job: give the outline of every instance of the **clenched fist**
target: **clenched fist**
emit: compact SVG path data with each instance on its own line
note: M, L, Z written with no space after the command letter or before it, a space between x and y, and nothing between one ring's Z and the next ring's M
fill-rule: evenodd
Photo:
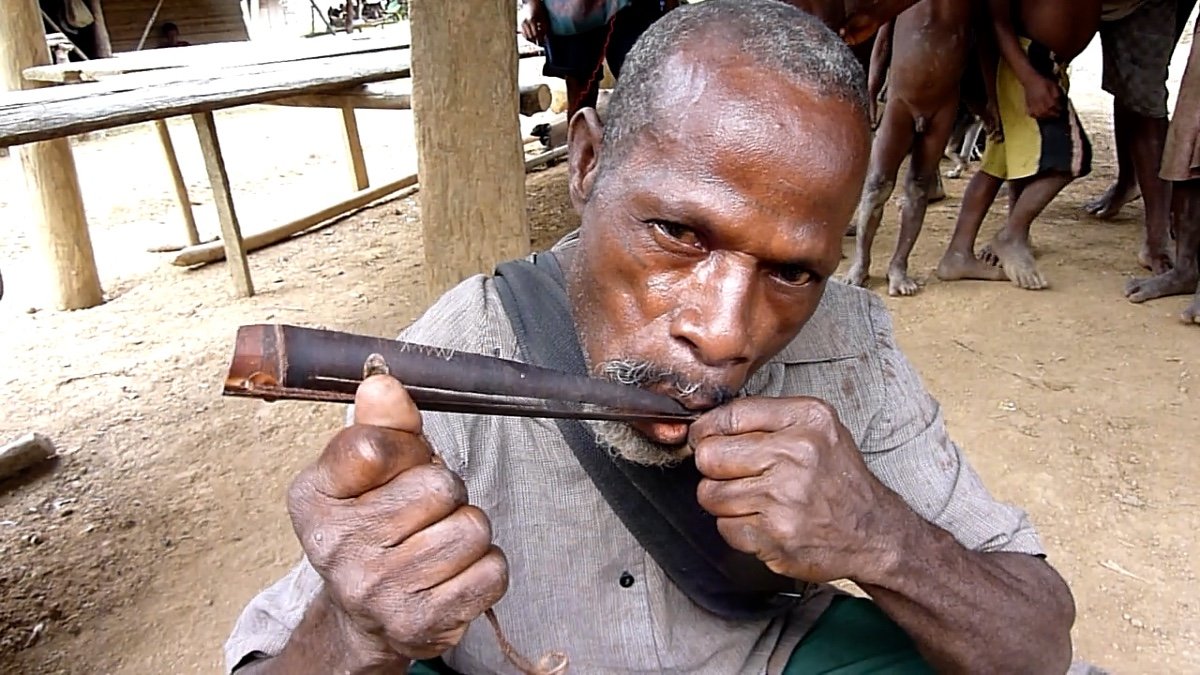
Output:
M468 504L464 482L437 460L422 433L420 414L399 382L389 375L375 375L362 382L356 395L354 423L336 434L319 459L296 478L288 492L288 506L293 526L309 562L324 580L325 591L343 641L362 660L378 663L433 658L457 644L470 622L498 601L508 589L508 567L502 551L492 544L491 523L482 511Z
M704 477L697 488L699 505L716 517L719 531L732 548L755 555L777 574L817 583L840 579L868 579L885 570L898 549L896 524L905 520L891 518L907 508L903 501L870 473L848 430L842 425L832 407L816 398L743 398L708 412L691 425L689 440L698 470Z

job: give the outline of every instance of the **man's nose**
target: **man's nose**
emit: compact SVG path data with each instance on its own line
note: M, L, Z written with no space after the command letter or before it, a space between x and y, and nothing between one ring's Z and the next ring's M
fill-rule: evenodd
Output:
M750 339L750 326L754 310L754 266L731 256L714 253L696 268L685 290L680 293L680 307L672 324L672 337L686 343L698 362L710 367L727 367L745 362L752 347Z

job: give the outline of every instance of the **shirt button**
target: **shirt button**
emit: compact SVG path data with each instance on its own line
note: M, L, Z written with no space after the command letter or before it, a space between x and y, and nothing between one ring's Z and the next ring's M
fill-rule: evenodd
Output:
M627 571L622 573L619 579L619 583L621 587L626 588L630 587L634 584L635 578Z

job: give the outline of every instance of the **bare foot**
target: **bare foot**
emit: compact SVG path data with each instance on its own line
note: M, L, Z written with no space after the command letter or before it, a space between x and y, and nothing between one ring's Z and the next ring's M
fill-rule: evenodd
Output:
M920 289L920 283L908 276L907 270L897 267L891 267L888 272L889 290L889 295L894 296L912 296L918 293Z
M1099 219L1106 220L1115 217L1126 204L1141 198L1140 190L1136 184L1126 186L1114 181L1102 195L1085 203L1083 208L1086 212Z
M1200 325L1200 287L1198 287L1194 298L1191 304L1181 314L1181 319L1186 323L1190 323Z
M1002 238L1003 230L993 238L988 247L989 254L998 260L1004 273L1015 285L1028 290L1040 290L1048 287L1048 283L1037 268L1034 257L1031 250L1026 242L1010 240Z
M996 281L1001 281L1007 278L1003 270L974 257L955 251L947 251L939 263L936 272L937 277L945 281L970 279Z
M1167 246L1163 245L1152 247L1148 244L1144 243L1139 253L1138 258L1139 264L1144 268L1150 270L1153 275L1162 275L1169 271L1174 267L1173 258Z
M856 260L846 274L843 275L839 278L845 283L861 287L865 287L869 277L869 263L865 264L860 260Z
M1198 278L1195 272L1182 272L1176 268L1152 277L1130 279L1125 285L1125 295L1131 302L1138 303L1163 297L1190 294L1196 290Z
M946 199L946 195L940 174L935 174L938 178L936 184L929 189L929 193L926 202L931 204L937 202L942 201Z

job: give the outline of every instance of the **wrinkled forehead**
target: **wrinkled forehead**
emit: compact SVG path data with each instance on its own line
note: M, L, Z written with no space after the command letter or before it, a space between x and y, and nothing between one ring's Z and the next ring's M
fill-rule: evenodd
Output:
M654 180L647 188L702 192L725 201L731 207L752 203L757 209L795 214L809 221L838 225L849 219L864 179L870 148L870 132L866 118L854 103L806 84L793 82L745 55L730 55L717 61L690 57L681 49L663 71L653 105L653 123L625 141L630 146L621 152L625 159L617 170L629 187Z

